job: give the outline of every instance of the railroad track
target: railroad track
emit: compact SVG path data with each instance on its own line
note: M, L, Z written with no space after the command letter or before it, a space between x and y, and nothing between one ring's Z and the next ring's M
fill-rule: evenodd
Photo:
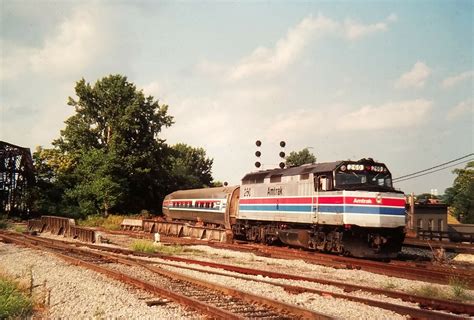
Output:
M402 245L411 247L427 249L429 250L432 248L443 248L447 251L459 253L463 253L474 254L474 245L470 244L449 242L433 240L423 240L415 238L405 238L404 244Z
M184 262L250 275L259 275L267 277L283 279L300 280L325 284L342 288L345 292L360 291L364 291L376 294L381 294L388 297L400 299L418 304L422 308L428 308L470 315L474 315L474 305L461 303L454 301L450 301L435 299L430 299L393 291L360 286L322 279L311 278L245 268L200 261L176 257L167 257L155 254L139 254L151 257L158 257L176 262ZM282 287L286 291L294 293L301 293L305 292L363 303L372 306L390 310L403 315L408 315L413 318L444 319L457 319L464 318L455 315L411 307L344 294L312 289L299 286L292 286L265 280L258 280L244 276L231 276L238 279L256 281ZM150 264L150 261L145 261L139 258L124 257L123 255L128 255L132 253L130 250L98 246L87 244L87 247L120 253L122 256L116 254L107 256L110 261L121 261L125 264L132 262L137 264L146 269L155 273L161 274L165 271ZM160 262L160 265L166 265L201 272L227 276L231 275L219 271L214 271L204 270L193 267L186 267L174 264ZM35 237L26 237L33 241L38 241L48 245L54 243L58 243L70 247L72 243L67 243L63 241L48 239L39 239ZM260 314L264 315L266 311L248 309L250 313ZM169 277L180 278L175 273ZM76 242L75 245L85 245ZM203 296L203 294L197 294Z
M208 245L217 248L241 251L246 251L267 257L289 259L300 259L310 263L336 268L361 270L373 273L403 278L413 280L427 281L432 283L449 284L453 279L466 283L470 289L474 289L474 270L459 268L451 268L448 266L436 266L430 263L407 261L397 261L385 262L360 259L316 252L311 252L285 247L268 246L250 243L244 244L240 243L234 244L188 239L169 237L162 237L162 241L169 243L175 243L185 245ZM127 235L139 238L146 238L151 239L152 234L119 231L115 231L111 234L120 234Z
M443 284L448 284L455 278L467 284L469 288L474 289L474 270L457 269L446 267L441 268L430 264L400 261L386 262L359 259L319 253L307 252L295 249L285 248L271 248L263 246L259 246L258 251L272 257L285 258L302 259L308 262L341 268L362 270L383 275L392 276L413 280L417 280Z
M262 319L332 319L329 316L282 302L240 291L168 271L150 268L143 263L110 255L109 253L95 252L85 249L77 248L61 241L47 241L18 234L1 232L0 237L4 242L13 243L36 249L46 250L73 264L85 267L125 283L169 299L196 310L212 318L229 319L244 319L256 316ZM131 277L130 273L137 274L136 268L143 269L139 274L143 274L144 269L149 271L150 276Z

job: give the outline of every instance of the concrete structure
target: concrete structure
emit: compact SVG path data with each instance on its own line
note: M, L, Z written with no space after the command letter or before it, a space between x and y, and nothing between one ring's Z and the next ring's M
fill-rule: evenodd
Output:
M414 204L413 217L411 228L415 230L440 231L448 231L447 224L448 208L446 204Z

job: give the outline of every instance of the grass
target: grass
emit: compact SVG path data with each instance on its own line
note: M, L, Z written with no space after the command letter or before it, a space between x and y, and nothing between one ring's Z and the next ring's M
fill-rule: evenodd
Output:
M34 304L32 299L26 292L27 289L18 282L5 275L0 274L0 319L26 318L32 313Z
M457 300L462 301L473 300L474 298L471 294L470 296L468 289L469 289L468 284L464 281L453 276L449 281L450 289L441 289L432 285L425 285L418 288L413 291L414 294L421 296L432 298Z
M414 294L417 295L430 298L444 299L448 299L449 295L446 291L442 290L439 288L432 285L423 285L413 291Z
M397 287L396 284L395 284L391 281L390 280L388 281L385 283L384 282L383 288L387 290L392 290L396 288Z
M22 233L26 231L26 227L23 225L17 225L14 227L14 231L18 233Z
M157 246L155 246L153 242L149 241L141 240L136 240L131 244L131 248L132 250L137 252L152 253L156 253L157 251Z
M200 254L204 252L196 249L192 249L179 245L161 245L159 246L150 241L142 240L137 240L132 243L131 248L132 250L137 252L152 253L160 253L166 255L171 255L194 254Z
M99 215L90 215L84 220L79 220L78 223L80 226L89 227L101 227L107 230L120 230L121 222L122 224L123 219L129 216L117 215L110 215L106 217Z
M449 284L451 288L451 292L453 299L462 301L465 300L472 300L473 298L468 292L469 287L467 282L460 279L456 277L451 277L449 280Z

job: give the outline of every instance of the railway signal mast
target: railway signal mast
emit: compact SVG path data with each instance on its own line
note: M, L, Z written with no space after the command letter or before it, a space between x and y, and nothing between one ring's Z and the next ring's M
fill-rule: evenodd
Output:
M261 161L261 156L262 154L261 149L262 143L260 140L256 140L255 145L256 143L257 149L254 155L258 158L254 165L258 169L262 167L263 170L263 165ZM286 155L285 150L286 142L281 140L279 144L282 149L279 153L280 160L279 167L283 170L286 166L286 162L285 157Z

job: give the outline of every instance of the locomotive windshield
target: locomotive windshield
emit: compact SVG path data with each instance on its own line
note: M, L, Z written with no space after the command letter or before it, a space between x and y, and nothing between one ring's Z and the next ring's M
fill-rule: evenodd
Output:
M386 191L393 190L391 175L385 167L378 166L349 165L343 166L335 173L335 185L336 189L348 189L377 190Z

